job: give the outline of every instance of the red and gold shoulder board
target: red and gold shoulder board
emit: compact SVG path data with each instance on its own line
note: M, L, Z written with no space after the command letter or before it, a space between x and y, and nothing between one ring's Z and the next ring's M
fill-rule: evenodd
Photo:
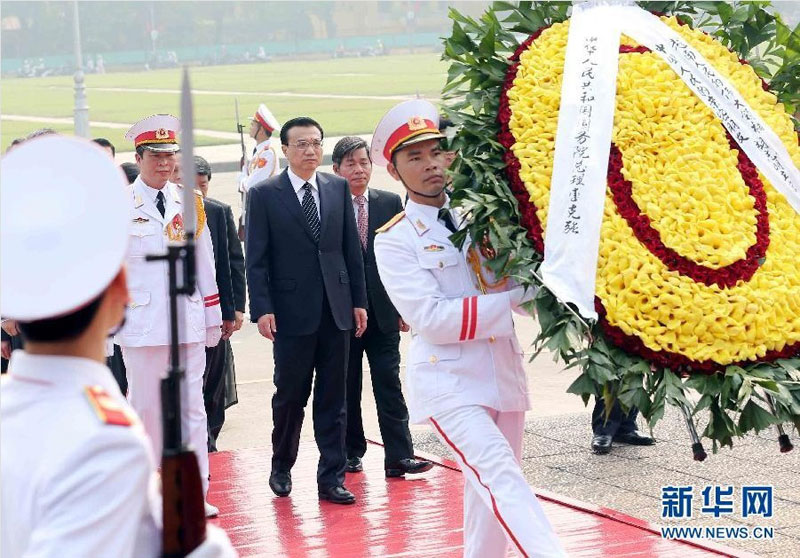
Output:
M381 233L385 232L389 230L401 220L405 217L405 212L403 211L394 216L390 220L380 227L374 232Z
M86 386L85 392L92 407L100 420L106 424L124 426L130 426L134 423L135 419L130 410L121 405L111 397L105 389L99 386Z

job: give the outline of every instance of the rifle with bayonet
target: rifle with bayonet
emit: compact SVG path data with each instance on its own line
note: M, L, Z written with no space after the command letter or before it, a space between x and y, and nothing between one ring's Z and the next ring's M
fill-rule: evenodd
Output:
M240 143L242 155L240 163L240 168L243 168L247 161L245 144L244 139L244 125L240 123L239 110L238 102L238 98L235 98L235 115L237 132L239 133L240 137Z
M240 143L242 155L240 163L240 167L243 173L245 173L245 166L247 162L246 151L244 140L244 126L240 122L238 100L238 98L235 98L235 114L237 130L240 136ZM240 241L244 242L244 229L243 216L245 212L246 195L246 191L241 182L244 178L240 175L240 180L239 189L241 197L241 212L242 216L239 221L238 234Z
M185 240L170 243L166 254L148 255L146 261L166 261L168 265L170 330L170 363L167 375L161 382L161 390L163 425L163 450L161 468L163 511L162 557L167 558L184 558L201 544L206 538L206 524L202 483L197 458L191 447L184 443L181 428L181 384L186 373L180 362L179 339L179 327L185 325L178 311L178 296L190 296L196 289L195 244L196 218L194 189L191 185L196 176L193 148L193 121L191 96L187 69L184 68L181 102L181 144L183 173L191 182L183 188L183 215Z

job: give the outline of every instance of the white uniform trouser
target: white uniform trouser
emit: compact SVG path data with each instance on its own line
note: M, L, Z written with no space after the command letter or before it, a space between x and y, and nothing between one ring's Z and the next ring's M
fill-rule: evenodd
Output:
M141 419L145 430L151 442L156 462L160 465L163 445L163 434L161 402L161 379L165 377L169 364L169 346L132 347L122 346L122 352L129 387L128 400ZM207 421L203 397L203 377L205 366L205 343L180 344L181 361L186 371L185 379L181 383L181 425L183 440L191 445L197 456L204 494L208 492L209 465L207 439L208 434Z
M464 558L506 558L509 543L520 556L530 558L551 558L567 556L555 534L536 497L523 475L520 466L522 444L524 429L524 412L501 412L481 406L463 406L431 417L430 421L441 440L453 451L465 477L464 500Z

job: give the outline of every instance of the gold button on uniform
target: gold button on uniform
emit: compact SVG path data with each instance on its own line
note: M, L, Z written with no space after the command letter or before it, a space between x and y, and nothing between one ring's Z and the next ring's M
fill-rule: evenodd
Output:
M490 336L489 338L489 342L492 343L494 343L496 340L495 336Z
M430 359L429 357L429 362L432 364L436 364L438 361L439 360L437 356L435 355L431 355Z

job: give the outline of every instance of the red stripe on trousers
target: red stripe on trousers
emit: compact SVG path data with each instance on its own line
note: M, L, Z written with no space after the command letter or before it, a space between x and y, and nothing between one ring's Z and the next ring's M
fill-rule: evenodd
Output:
M471 326L470 327L468 339L470 340L474 339L476 331L478 317L477 308L477 296L470 297L470 305L472 320Z
M482 480L478 472L466 459L464 455L446 435L436 420L431 417L430 420L446 442L459 456L464 463L475 475L478 481L488 492L490 496L494 513L501 525L505 530L524 558L528 558L528 554L524 550L500 514L495 498L488 486Z
M462 341L466 340L468 330L469 322L469 299L465 297L462 301L462 326L459 340Z

